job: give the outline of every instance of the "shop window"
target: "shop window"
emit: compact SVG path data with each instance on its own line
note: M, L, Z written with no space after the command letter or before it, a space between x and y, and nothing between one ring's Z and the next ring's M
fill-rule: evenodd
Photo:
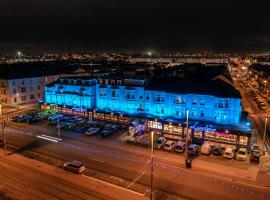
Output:
M239 144L243 145L247 145L248 141L248 137L244 136L240 136L239 140Z

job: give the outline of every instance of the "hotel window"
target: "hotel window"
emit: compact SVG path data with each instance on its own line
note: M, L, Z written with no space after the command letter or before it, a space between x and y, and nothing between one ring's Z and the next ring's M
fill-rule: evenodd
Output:
M225 100L225 108L229 108L229 100Z
M21 101L24 102L26 101L26 96L21 96Z
M130 92L127 92L126 94L126 98L129 99L131 98Z
M163 108L160 110L161 114L164 114L164 108Z
M22 85L25 85L25 83L23 79L22 81Z
M21 90L22 94L24 92L26 92L26 87L22 87Z
M133 92L131 95L131 99L135 99L135 94Z
M205 115L204 110L201 110L200 117L202 117L202 119Z
M139 95L139 99L143 99L143 94L142 91Z
M33 92L33 86L31 86L30 89L31 92Z
M16 94L17 93L15 88L14 90L13 88L13 94Z
M224 108L224 101L222 100L218 100L218 108Z
M164 95L157 94L159 95L156 95L155 101L158 102L164 102Z
M200 100L200 105L205 105L205 101L204 97L201 97Z
M13 85L15 85L15 81L13 81Z
M14 103L18 102L17 101L17 98L15 96L14 98Z
M38 84L37 89L40 90L40 85L39 86Z
M197 104L197 99L198 98L194 97L192 99L192 104L195 104L193 105Z
M191 114L192 117L196 117L196 111L192 111Z
M99 96L106 96L106 93L104 89L100 89L99 92Z
M30 100L34 100L34 94L31 94L30 96Z
M180 96L178 97L176 97L176 99L175 103L177 104L181 104L182 102L182 97Z

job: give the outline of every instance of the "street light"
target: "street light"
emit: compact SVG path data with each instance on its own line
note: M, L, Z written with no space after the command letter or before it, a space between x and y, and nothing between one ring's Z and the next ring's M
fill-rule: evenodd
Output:
M21 54L23 54L19 51L18 50L17 54L20 60L21 57Z
M268 116L266 116L265 119L265 125L264 129L263 142L263 148L265 152L266 150L265 140L267 128Z
M265 83L264 88L264 93L266 93L266 86L267 82L268 81L264 80L264 85Z
M154 174L154 162L153 158L154 154L154 141L153 143L154 139L154 133L155 132L151 131L151 189L150 200L154 199L153 198L153 180L154 176L153 178Z

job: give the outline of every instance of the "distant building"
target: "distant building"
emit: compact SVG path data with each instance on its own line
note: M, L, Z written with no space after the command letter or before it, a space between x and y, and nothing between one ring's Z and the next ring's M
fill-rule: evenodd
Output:
M47 104L56 104L81 109L89 109L123 114L135 116L140 116L152 118L158 118L163 120L172 119L180 120L186 118L186 110L188 109L190 114L189 117L191 120L206 121L219 124L240 125L241 109L241 97L238 91L231 85L223 81L219 77L215 80L192 80L156 79L148 80L148 78L143 76L139 77L129 76L105 76L100 78L78 77L64 77L46 86L45 93L45 99Z

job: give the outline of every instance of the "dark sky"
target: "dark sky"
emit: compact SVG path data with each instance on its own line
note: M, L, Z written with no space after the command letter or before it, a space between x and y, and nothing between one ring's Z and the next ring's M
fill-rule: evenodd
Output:
M166 52L197 51L208 51L221 52L228 51L239 52L270 51L270 1L254 0L0 0L0 52L14 52L19 49L28 52L39 52L102 51L144 51L149 50Z

